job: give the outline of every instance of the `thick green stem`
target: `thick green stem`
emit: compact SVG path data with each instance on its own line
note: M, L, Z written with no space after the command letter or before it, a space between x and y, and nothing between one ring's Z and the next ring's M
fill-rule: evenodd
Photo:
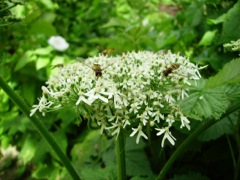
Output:
M125 155L125 140L124 135L122 131L122 129L121 129L118 137L115 142L116 155L117 167L117 179L120 180L125 180L126 178L126 172Z
M212 119L203 124L197 129L189 136L188 137L176 150L169 159L160 172L157 178L157 180L161 180L165 179L165 176L171 167L172 165L178 157L182 155L187 148L188 150L188 146L190 146L193 140L205 130L218 121ZM228 110L228 111L225 115L225 116L235 111L235 110L240 108L239 105L237 105Z
M60 148L56 141L48 131L44 124L43 125L42 121L39 116L35 115L34 114L31 118L29 115L30 113L30 109L29 107L14 91L4 80L0 75L0 86L8 95L13 101L20 109L31 121L35 127L39 132L46 140L53 150L57 155L68 171L74 180L79 180L80 178L67 157Z

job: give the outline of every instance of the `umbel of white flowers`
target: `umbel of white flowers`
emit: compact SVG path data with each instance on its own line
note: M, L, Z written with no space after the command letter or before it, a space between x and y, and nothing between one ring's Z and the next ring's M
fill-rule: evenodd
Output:
M183 99L188 96L188 89L192 82L199 80L201 77L198 71L200 69L186 58L170 52L161 52L155 53L147 51L141 51L139 52L128 52L114 57L101 54L97 56L88 58L83 62L77 62L72 64L68 64L58 69L57 73L52 75L46 83L47 85L42 87L43 94L39 101L39 105L33 105L30 115L32 115L38 110L44 116L46 112L57 110L66 107L73 107L87 120L98 125L101 133L105 133L109 135L118 137L119 131L124 131L130 135L130 137L135 136L138 144L141 138L148 139L147 130L155 131L157 136L163 135L162 147L166 138L173 146L175 143L175 139L170 130L175 123L180 124L180 128L185 127L190 130L189 119L183 115L176 101Z

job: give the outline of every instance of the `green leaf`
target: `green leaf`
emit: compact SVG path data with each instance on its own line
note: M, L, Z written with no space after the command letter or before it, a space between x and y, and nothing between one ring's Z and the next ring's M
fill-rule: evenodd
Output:
M74 160L78 165L82 165L85 161L89 161L89 159L91 155L96 153L95 151L95 147L98 146L101 141L100 142L100 137L99 130L90 130L92 131L88 131L84 132L87 134L82 134L81 138L81 142L75 144L72 150L71 155ZM81 167L76 167L79 168ZM80 168L79 170L81 170ZM80 157L82 158L79 158Z
M185 114L190 117L199 119L200 118L208 118L212 117L216 119L220 118L220 117L226 110L229 104L229 102L225 93L225 91L224 87L216 87L218 88L204 89L200 90L192 94L188 97L181 101L179 105L184 114Z
M14 70L16 71L22 68L27 64L30 62L34 61L35 59L36 61L36 54L35 56L34 51L28 50L18 61L16 65Z
M210 87L214 87L219 86L223 84L232 83L239 83L240 81L240 58L236 58L238 59L235 59L226 64L225 65L221 71L217 74L209 79L207 82L205 87L209 88Z
M38 55L49 55L52 50L53 49L49 46L44 48L39 48L34 51L35 54Z
M141 175L144 176L148 175L152 175L152 170L151 172L150 164L144 150L145 145L144 145L142 141L138 144L137 145L134 138L127 138L126 140L126 144L125 148L126 152L126 165L127 175L132 176L137 176Z
M223 14L221 15L215 19L208 19L207 22L209 25L215 25L221 23L223 23L225 20L226 22L227 16L226 14Z
M94 167L96 168L86 168L82 169L81 173L81 177L84 179L89 180L87 179L92 180L90 179L95 180L93 179L100 180L113 180L117 179L117 174L115 168L115 164L111 164L109 165L104 168L98 167L99 168Z
M217 32L217 30L213 30L215 31L209 31L205 32L205 33L202 38L200 42L199 41L199 45L206 46L207 46L211 45Z
M36 66L37 71L38 70L45 67L49 65L50 61L49 57L40 57L37 59Z
M198 139L201 141L208 141L217 139L222 136L228 134L233 134L234 132L234 127L238 126L237 125L237 119L239 112L234 112L232 114L217 122L209 128L205 130L202 134L199 135Z
M33 23L31 28L30 31L33 34L43 34L49 36L55 35L56 34L56 30L54 26L50 23L46 21L38 20L40 21L37 21Z
M60 172L59 168L55 168L53 165L49 164L39 164L38 167L37 167L32 175L32 177L39 179L43 179L54 180L59 178L59 174Z
M229 100L232 101L239 101L240 99L240 83L230 83L232 84L227 84L229 85L225 86L225 91L227 95Z
M22 148L20 152L19 156L22 160L25 165L28 162L34 157L36 149L36 143L37 143L35 139L33 139L29 134L25 140Z
M119 27L127 27L128 23L125 19L119 18L118 18L114 17L116 18L111 18L108 23L105 24L101 27L104 28Z
M232 40L236 40L239 39L240 35L240 25L239 21L240 13L240 1L239 1L227 12L226 16L226 20L223 24L223 28L221 36L221 43L226 43Z

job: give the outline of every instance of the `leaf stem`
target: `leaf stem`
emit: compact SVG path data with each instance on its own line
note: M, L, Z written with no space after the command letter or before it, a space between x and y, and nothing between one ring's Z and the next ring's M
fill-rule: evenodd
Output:
M70 174L74 180L80 180L80 178L67 157L63 152L59 146L56 141L48 131L48 130L42 122L42 121L38 115L36 115L36 114L31 117L29 116L30 112L30 108L29 107L21 97L15 93L13 89L7 84L1 76L0 77L0 86L12 100L20 109L30 120L38 131L42 136L48 143L59 158Z
M155 179L160 180L166 179L165 178L165 177L167 173L171 167L172 165L176 160L179 156L181 156L188 147L189 146L190 146L193 140L205 130L218 121L214 120L215 119L210 119L210 120L203 124L197 129L189 136L183 142L175 151L171 156L162 169L159 174L157 178ZM228 112L223 115L222 118L235 111L235 110L240 108L240 104L238 104L230 108L228 111Z
M121 129L117 139L115 141L116 158L117 164L117 179L120 180L125 180L126 178L126 172L125 155L125 140L124 135L122 131L122 129Z

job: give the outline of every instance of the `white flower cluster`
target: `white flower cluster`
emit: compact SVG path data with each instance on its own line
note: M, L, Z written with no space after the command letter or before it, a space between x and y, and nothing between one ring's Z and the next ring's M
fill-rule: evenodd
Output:
M147 51L140 52L131 52L112 57L100 54L99 56L91 57L82 62L77 62L73 64L69 64L59 69L58 73L52 76L47 83L47 86L42 87L43 95L39 100L39 105L34 105L30 115L33 115L38 109L44 116L46 112L55 110L69 106L73 107L86 119L97 124L100 128L102 133L106 133L112 136L118 136L119 132L123 130L129 133L130 136L136 136L136 143L139 143L141 137L148 139L147 130L155 131L157 136L163 135L162 147L166 138L173 146L175 143L175 139L170 130L174 123L178 122L181 128L185 127L190 130L189 120L181 112L177 102L187 96L188 88L191 84L192 80L196 80L200 79L199 68L188 60L178 54L174 54L170 52L163 52L155 53Z
M240 39L236 41L232 41L229 43L227 43L223 45L225 49L229 50L230 51L240 51Z

